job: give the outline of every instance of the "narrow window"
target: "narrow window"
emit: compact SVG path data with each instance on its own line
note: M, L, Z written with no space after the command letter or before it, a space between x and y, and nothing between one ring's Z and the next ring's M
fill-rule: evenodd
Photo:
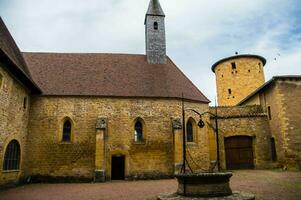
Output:
M138 120L135 124L135 129L134 138L135 142L142 142L143 140L143 127L141 122L139 121Z
M71 140L71 123L68 119L67 122L66 120L63 126L63 134L62 141L65 142L70 142Z
M272 107L268 106L268 117L270 121L272 119L271 112L271 108Z
M20 166L20 146L17 140L12 140L8 145L6 149L5 154L3 166L3 170L19 170Z
M271 151L272 161L277 161L277 155L276 150L275 139L273 138L271 138Z
M154 22L154 29L157 30L158 30L158 22Z
M23 108L26 109L27 107L27 97L24 97L23 102Z
M251 71L249 68L248 72L250 73Z
M190 120L188 121L186 127L187 125L186 129L187 131L186 135L187 133L187 142L193 142L193 125L191 121Z
M228 89L228 94L232 94L232 90L230 89Z
M0 90L2 86L3 78L2 74L0 74Z
M234 62L231 63L232 67L232 70L236 70L236 63Z

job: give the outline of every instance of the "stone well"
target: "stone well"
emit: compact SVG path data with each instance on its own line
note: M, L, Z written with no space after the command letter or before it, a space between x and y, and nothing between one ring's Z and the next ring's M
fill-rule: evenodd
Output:
M232 191L229 184L230 178L232 177L232 173L230 172L221 172L217 173L208 173L186 174L181 174L175 175L178 181L178 188L177 193L180 195L184 195L184 189L186 192L186 196L203 197L214 197L231 195Z

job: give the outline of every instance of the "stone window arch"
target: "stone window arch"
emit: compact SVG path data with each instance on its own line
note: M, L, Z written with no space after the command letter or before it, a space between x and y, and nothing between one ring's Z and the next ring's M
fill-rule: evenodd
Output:
M11 170L19 170L20 168L20 162L21 154L20 145L18 141L16 140L12 140L8 145L6 148L3 165L3 169L4 171Z
M139 118L135 120L134 129L134 142L138 143L142 143L144 140L145 134L145 130L144 121L140 118Z
M72 129L73 129L71 120L68 118L67 117L64 121L62 131L62 142L71 142L72 133Z

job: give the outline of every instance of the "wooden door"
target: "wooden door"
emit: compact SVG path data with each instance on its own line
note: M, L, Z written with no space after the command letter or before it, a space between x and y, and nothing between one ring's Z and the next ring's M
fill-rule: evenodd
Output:
M253 147L252 137L244 136L237 136L233 137L225 138L225 143L224 141L225 146L226 160L226 165L227 169L252 169L254 168Z

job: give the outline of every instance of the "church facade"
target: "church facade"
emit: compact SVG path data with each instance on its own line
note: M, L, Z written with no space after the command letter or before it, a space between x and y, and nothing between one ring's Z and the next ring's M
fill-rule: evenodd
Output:
M181 167L182 159L180 153L174 153L181 149L181 125L177 124L181 119L183 101L185 107L197 110L202 113L209 109L208 105L209 101L176 66L166 54L164 14L158 1L151 1L145 18L146 40L146 55L112 54L25 53L20 52L1 19L1 129L0 148L2 168L0 178L2 184L26 178L26 181L60 180L81 181L101 181L115 179L136 179L173 177L174 171ZM200 129L197 125L198 116L193 113L187 112L186 117L189 128L189 145L188 150L196 165L209 168L209 148L206 128Z
M286 157L281 157L281 162L273 160L274 151L271 144L272 133L267 110L257 103L244 104L240 102L264 83L263 67L266 60L257 56L240 56L233 58L237 65L236 70L228 59L218 62L214 67L217 77L218 96L221 107L215 108L208 107L210 102L203 94L178 68L166 54L165 15L158 0L151 0L145 18L146 55L117 54L30 53L20 51L1 18L0 21L0 185L19 182L51 181L56 182L99 181L129 179L155 179L172 177L181 170L183 154L183 124L186 128L187 160L190 168L195 171L212 169L210 162L216 160L216 142L214 120L208 115L203 115L204 128L197 126L200 116L190 110L191 108L202 114L209 111L218 113L221 164L223 169L241 168L268 168L286 165ZM244 73L249 79L235 77L241 81L231 82L229 76L238 76L246 66L250 67ZM235 146L240 140L246 151L239 152ZM296 156L290 164L296 168L301 165ZM259 75L247 76L258 69L258 63L262 64ZM244 158L238 161L231 155L239 155ZM298 124L294 124L296 132L294 137L298 137ZM294 149L294 155L300 155L300 149ZM247 84L246 91L242 91L243 83ZM185 109L185 123L181 118ZM274 139L278 151L278 138ZM235 88L229 88L227 84L235 85ZM237 87L236 82L242 85ZM295 91L301 91L299 87Z

